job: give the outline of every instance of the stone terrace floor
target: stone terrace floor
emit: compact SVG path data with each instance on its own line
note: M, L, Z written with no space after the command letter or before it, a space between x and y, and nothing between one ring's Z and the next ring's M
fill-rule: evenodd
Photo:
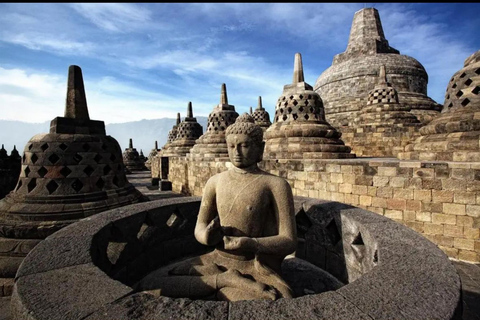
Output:
M452 261L460 276L462 283L463 307L463 320L480 320L480 265L457 261ZM152 200L156 200L164 198L183 196L170 191L159 191L157 187L151 187L151 175L150 171L143 171L141 172L137 172L127 175L128 180L141 192ZM9 305L10 301L10 297L0 297L0 320L11 320L13 319L10 314L10 309Z

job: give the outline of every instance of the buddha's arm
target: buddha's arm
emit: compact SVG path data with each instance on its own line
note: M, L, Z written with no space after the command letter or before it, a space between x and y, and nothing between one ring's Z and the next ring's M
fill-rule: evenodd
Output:
M205 245L211 246L215 245L222 240L223 234L218 218L218 214L216 206L216 178L213 177L208 180L204 189L203 195L195 229L194 234L197 241Z
M273 236L253 238L245 237L224 237L225 248L231 250L238 249L258 253L273 255L285 256L295 251L297 240L293 196L291 188L286 180L282 180L275 181L271 189L272 195L272 204L278 224L278 234Z

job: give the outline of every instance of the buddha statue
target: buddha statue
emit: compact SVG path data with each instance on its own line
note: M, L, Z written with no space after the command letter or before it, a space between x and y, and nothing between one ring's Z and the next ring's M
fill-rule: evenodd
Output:
M242 300L292 298L292 290L281 276L281 264L285 257L295 251L297 241L293 197L291 187L286 180L263 171L257 165L262 159L264 147L262 128L255 124L252 116L245 113L226 129L226 137L229 159L233 165L229 170L211 177L206 183L194 233L197 241L207 246L215 246L214 250L206 254L163 267L149 274L134 285L135 290L171 297L186 297L194 299L235 301Z

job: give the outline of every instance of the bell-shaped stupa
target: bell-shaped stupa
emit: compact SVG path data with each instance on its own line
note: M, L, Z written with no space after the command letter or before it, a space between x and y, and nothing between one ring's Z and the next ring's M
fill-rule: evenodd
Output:
M251 111L250 113L254 119L255 123L260 126L263 130L265 132L268 128L272 124L270 118L269 113L263 108L262 103L262 99L260 95L258 98L258 103L257 107L253 113Z
M120 146L114 138L106 135L104 121L90 120L87 107L81 68L73 65L69 67L66 105L64 117L57 117L51 121L50 133L37 134L26 144L22 159L22 167L16 188L0 202L0 278L13 278L20 263L30 250L43 239L66 225L99 212L118 207L147 200L126 178Z
M196 119L193 115L192 103L189 101L187 109L187 115L182 122L178 125L177 130L177 135L175 139L171 145L171 153L180 156L185 156L195 144L195 142L203 133L203 127L198 123Z
M146 162L145 160L145 165L149 171L150 169L151 171L152 162L155 156L157 156L160 150L158 148L158 143L159 142L155 141L154 147L150 152L148 156Z
M295 53L293 83L284 87L283 92L277 102L273 124L265 131L264 138L266 142L265 147L264 159L322 159L351 158L356 157L341 139L341 133L329 124L325 119L322 99L304 79L303 66L300 53Z
M167 137L167 141L161 150L159 155L164 156L173 156L176 154L171 153L170 147L171 147L172 142L174 142L177 136L178 128L181 122L181 118L180 113L177 113L176 123L175 124L169 132Z
M228 151L226 143L225 132L226 128L230 125L233 124L238 116L234 106L229 104L227 94L226 85L222 83L221 90L220 103L214 107L213 111L209 114L208 119L206 132L196 141L194 146L190 149L189 156L192 159L207 160L212 160L216 158L228 158Z
M20 172L21 166L21 157L18 152L15 145L9 157L2 143L2 147L0 150L0 199L4 198L8 193L14 189L17 183Z
M480 51L477 51L465 60L464 67L453 75L448 85L446 92L444 106L442 112L427 125L423 126L420 130L421 136L416 139L412 144L408 145L405 153L399 154L399 159L422 160L430 160L480 162Z
M314 89L323 99L327 121L334 126L341 129L354 125L354 121L359 115L362 109L366 104L369 90L375 85L377 72L382 64L386 67L386 74L398 93L399 103L411 106L411 113L415 114L420 121L425 124L435 117L441 109L441 105L427 96L427 90L428 76L422 64L412 57L400 54L398 50L391 47L385 37L378 12L375 8L365 8L355 12L346 51L335 56L332 65L321 74L317 80Z
M415 115L409 112L411 109L409 105L399 103L397 91L387 80L384 65L379 68L377 83L373 89L369 92L366 106L362 109L358 118L355 122L356 125L349 131L345 131L342 137L347 144L352 146L353 150L357 156L376 157L394 157L400 152L404 151L405 146L419 136L419 129L422 125Z
M138 152L133 146L133 142L131 138L129 140L129 147L125 149L122 156L123 156L123 161L125 166L127 170L131 172L135 171L139 171L148 170L145 166L145 158L143 155L143 151L140 155Z

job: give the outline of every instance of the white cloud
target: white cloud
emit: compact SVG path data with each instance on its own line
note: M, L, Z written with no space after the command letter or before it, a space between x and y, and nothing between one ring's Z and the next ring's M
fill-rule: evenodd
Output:
M4 41L23 46L29 49L36 50L53 51L60 54L69 55L87 55L93 52L95 45L90 42L78 42L62 38L61 36L52 37L51 35L33 32L29 33L14 34L3 37L3 42Z
M77 3L71 5L77 12L89 20L98 27L105 30L117 32L127 32L133 29L137 29L142 27L151 20L151 12L147 9L136 4L128 3Z

